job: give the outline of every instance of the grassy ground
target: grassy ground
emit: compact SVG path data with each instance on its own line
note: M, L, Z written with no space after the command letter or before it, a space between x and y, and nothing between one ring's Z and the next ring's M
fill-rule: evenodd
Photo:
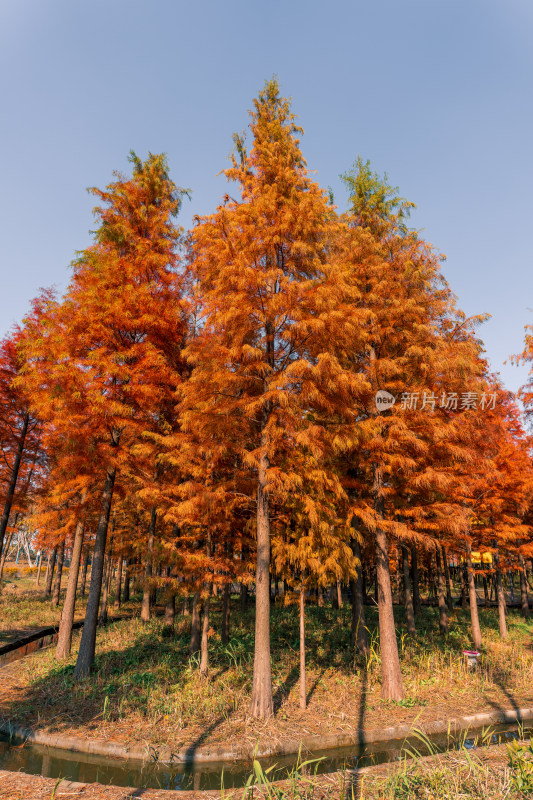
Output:
M346 732L400 723L412 724L497 708L507 708L533 702L533 628L512 612L509 616L509 641L499 642L495 609L479 609L485 644L484 666L475 673L464 672L461 650L470 644L468 612L458 609L452 614L448 638L438 636L437 609L425 607L418 622L418 634L412 641L407 637L402 612L397 611L400 652L406 697L400 704L380 700L380 665L377 644L377 617L373 608L368 611L373 650L366 668L354 658L349 645L349 609L336 610L311 606L307 609L308 709L302 712L298 705L298 621L296 608L274 607L272 618L272 657L276 715L274 720L263 724L247 719L252 679L253 649L253 609L241 619L235 602L230 643L224 646L220 639L220 609L213 616L210 643L210 673L207 680L199 676L197 659L188 657L189 619L178 618L175 633L170 635L158 618L145 625L136 619L116 623L98 632L96 669L89 680L75 684L73 677L75 656L67 663L56 663L52 649L31 656L3 671L0 692L0 716L26 724L45 726L57 732L176 747L215 743L249 743L298 739L306 735Z
M389 766L384 769L370 770L362 775L351 784L346 800L352 796L361 800L522 800L533 795L533 773L532 752L529 743L524 742L519 745L491 747L474 754L464 751L448 753L434 758L406 761L400 765Z
M40 587L36 587L36 567L32 568L22 565L18 567L8 564L5 569L0 592L0 644L7 642L29 629L59 624L62 609L52 607L51 600L44 597L44 568L41 574ZM68 568L63 571L62 584L65 588L68 578ZM79 614L83 610L84 602L79 602Z
M413 753L411 758L399 763L367 768L358 773L348 772L325 776L309 776L301 769L296 771L291 779L280 784L271 784L259 765L254 765L254 771L250 779L251 786L241 794L242 800L264 799L273 800L390 800L521 800L533 796L533 746L529 741L491 747L473 754L466 750L428 757L420 757Z

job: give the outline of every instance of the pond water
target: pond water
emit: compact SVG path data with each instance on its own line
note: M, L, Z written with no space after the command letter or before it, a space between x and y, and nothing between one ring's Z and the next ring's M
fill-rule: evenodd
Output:
M245 785L252 768L251 762L165 765L156 763L136 762L77 753L35 744L18 744L0 736L0 768L53 778L63 778L74 781L134 787L182 790L216 789L238 787ZM472 730L455 736L441 735L426 738L416 734L406 739L397 739L371 744L347 747L314 753L303 757L321 759L305 769L309 772L325 773L345 769L355 769L370 765L396 761L403 758L466 747L472 749L532 735L533 727L519 727L516 723ZM270 780L283 780L297 767L298 756L259 759L263 768L275 767L269 774Z

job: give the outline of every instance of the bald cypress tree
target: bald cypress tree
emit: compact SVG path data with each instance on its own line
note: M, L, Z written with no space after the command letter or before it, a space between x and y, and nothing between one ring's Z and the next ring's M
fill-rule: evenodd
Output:
M273 714L270 645L271 506L292 491L300 490L301 477L284 458L287 449L307 437L308 444L321 438L320 428L305 414L322 404L340 369L325 343L333 338L331 327L336 306L344 297L338 274L328 260L335 217L324 192L309 178L297 137L299 131L287 100L280 96L277 81L270 80L254 102L250 127L253 140L248 154L244 139L237 136L232 166L225 171L228 179L236 184L241 196L234 200L228 196L214 215L202 218L193 233L192 270L200 289L206 325L188 351L195 368L186 391L190 393L190 410L183 414L184 425L206 440L219 441L225 436L239 447L239 468L250 475L251 498L255 503L256 561L255 581L256 598L254 674L250 712L253 717L268 718Z
M434 394L443 375L447 373L451 349L446 350L442 344L446 320L453 314L453 299L440 271L440 257L415 231L408 228L407 220L412 204L399 197L396 189L371 170L369 163L358 159L353 170L343 177L350 193L350 210L345 216L341 248L348 282L359 291L357 301L366 312L363 342L353 346L345 366L364 375L368 386L356 423L346 428L344 447L351 456L348 460L345 480L354 497L354 512L375 550L382 673L382 697L400 701L404 694L396 637L389 563L390 540L413 538L417 531L416 520L423 513L417 504L415 515L411 516L412 498L418 488L432 484L424 460L427 449L425 437L431 438L431 408L423 406ZM379 403L380 393L397 402L388 405ZM409 578L407 555L405 550L406 582ZM354 440L350 452L350 436Z
M165 155L151 155L144 161L131 152L132 177L119 176L103 190L91 189L102 205L94 210L99 223L93 244L82 252L74 264L74 275L62 302L49 302L25 340L29 364L24 381L40 416L52 424L58 435L69 441L71 449L81 452L100 487L101 501L92 561L88 602L75 674L78 679L87 676L94 661L96 632L110 514L117 476L130 473L137 457L135 449L146 433L156 430L164 403L172 404L180 377L177 361L186 334L186 320L183 312L177 248L181 232L174 223L183 194L170 179Z

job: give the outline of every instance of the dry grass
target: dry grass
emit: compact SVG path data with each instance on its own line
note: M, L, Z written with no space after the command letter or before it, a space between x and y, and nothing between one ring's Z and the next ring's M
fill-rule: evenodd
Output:
M524 800L533 796L533 743L515 741L510 745L499 745L471 753L467 749L422 758L415 752L403 761L365 769L359 772L348 771L324 776L317 775L312 763L295 766L289 779L278 784L272 783L257 761L255 763L246 788L222 794L222 800L339 800Z
M496 751L471 754L466 750L447 754L429 759L413 759L386 771L385 777L377 772L370 772L362 776L356 787L351 788L347 795L346 800L352 795L359 800L522 800L533 795L523 793L520 780L521 766L530 763L528 755L521 754L510 763L507 745L488 749Z

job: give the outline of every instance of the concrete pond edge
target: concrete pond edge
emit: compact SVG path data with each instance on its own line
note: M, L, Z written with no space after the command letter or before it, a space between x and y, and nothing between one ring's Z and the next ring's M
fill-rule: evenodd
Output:
M0 669L11 664L15 661L30 655L37 651L44 650L57 642L59 631L59 621L57 624L33 630L18 639L12 641L0 646ZM127 620L133 617L129 614L109 615L104 623L104 627L110 624ZM84 624L84 619L73 622L72 629L74 631L82 629ZM158 609L155 612L155 616L161 616L164 612Z
M412 723L322 736L316 735L290 740L272 745L246 744L236 748L230 748L218 745L191 745L175 751L168 747L158 747L151 745L136 745L128 746L106 739L90 739L53 733L46 730L37 730L25 727L4 719L0 719L0 733L15 740L52 747L68 751L121 759L129 761L158 763L166 765L219 763L251 760L255 756L261 758L296 755L300 750L304 753L316 753L339 748L406 738L416 732L429 736L450 733L455 734L482 727L505 723L524 722L533 719L533 706L521 708L500 709L441 720L437 720L416 724L416 720Z

